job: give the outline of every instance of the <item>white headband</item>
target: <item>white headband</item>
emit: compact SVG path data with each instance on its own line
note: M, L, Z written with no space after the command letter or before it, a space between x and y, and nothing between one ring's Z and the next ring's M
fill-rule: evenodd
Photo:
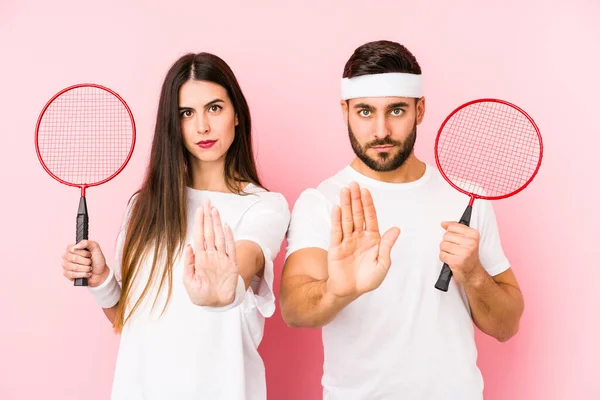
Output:
M403 97L420 98L423 94L421 75L402 73L383 73L379 74L364 75L351 78L343 78L341 84L341 92L343 101L353 98L372 97Z

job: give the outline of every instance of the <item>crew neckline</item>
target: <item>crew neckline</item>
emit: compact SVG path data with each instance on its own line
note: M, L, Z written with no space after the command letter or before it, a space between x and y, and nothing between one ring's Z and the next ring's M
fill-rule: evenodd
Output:
M205 195L211 195L227 197L232 196L239 196L239 194L231 192L224 192L207 190L199 189L195 189L189 186L186 186L187 195L192 198ZM258 187L250 182L243 188L242 192L250 193L255 192Z
M433 174L433 168L427 163L425 163L425 171L421 177L414 181L403 183L398 183L386 182L371 178L359 172L350 165L347 166L341 171L346 174L354 181L360 184L369 185L367 186L395 190L409 190L423 185L428 182Z

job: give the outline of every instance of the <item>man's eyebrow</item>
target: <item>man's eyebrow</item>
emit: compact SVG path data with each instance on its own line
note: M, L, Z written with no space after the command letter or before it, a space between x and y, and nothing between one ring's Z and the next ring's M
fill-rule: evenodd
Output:
M358 103L353 106L354 109L361 109L374 110L374 107L366 103Z
M405 102L396 102L398 103L393 103L387 106L387 110L388 109L402 108L409 107L409 104Z

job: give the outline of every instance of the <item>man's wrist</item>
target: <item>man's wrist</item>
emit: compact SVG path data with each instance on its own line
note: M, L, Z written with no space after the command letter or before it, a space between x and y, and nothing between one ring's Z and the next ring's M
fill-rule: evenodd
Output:
M475 290L476 291L487 284L491 277L480 263L478 263L469 274L464 277L463 286L467 289Z

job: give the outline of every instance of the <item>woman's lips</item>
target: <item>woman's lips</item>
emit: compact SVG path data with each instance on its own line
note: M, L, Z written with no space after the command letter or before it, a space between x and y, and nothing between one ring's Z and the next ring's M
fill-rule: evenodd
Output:
M201 141L196 143L200 148L204 149L208 149L212 147L217 141L218 140L204 140L206 141Z

